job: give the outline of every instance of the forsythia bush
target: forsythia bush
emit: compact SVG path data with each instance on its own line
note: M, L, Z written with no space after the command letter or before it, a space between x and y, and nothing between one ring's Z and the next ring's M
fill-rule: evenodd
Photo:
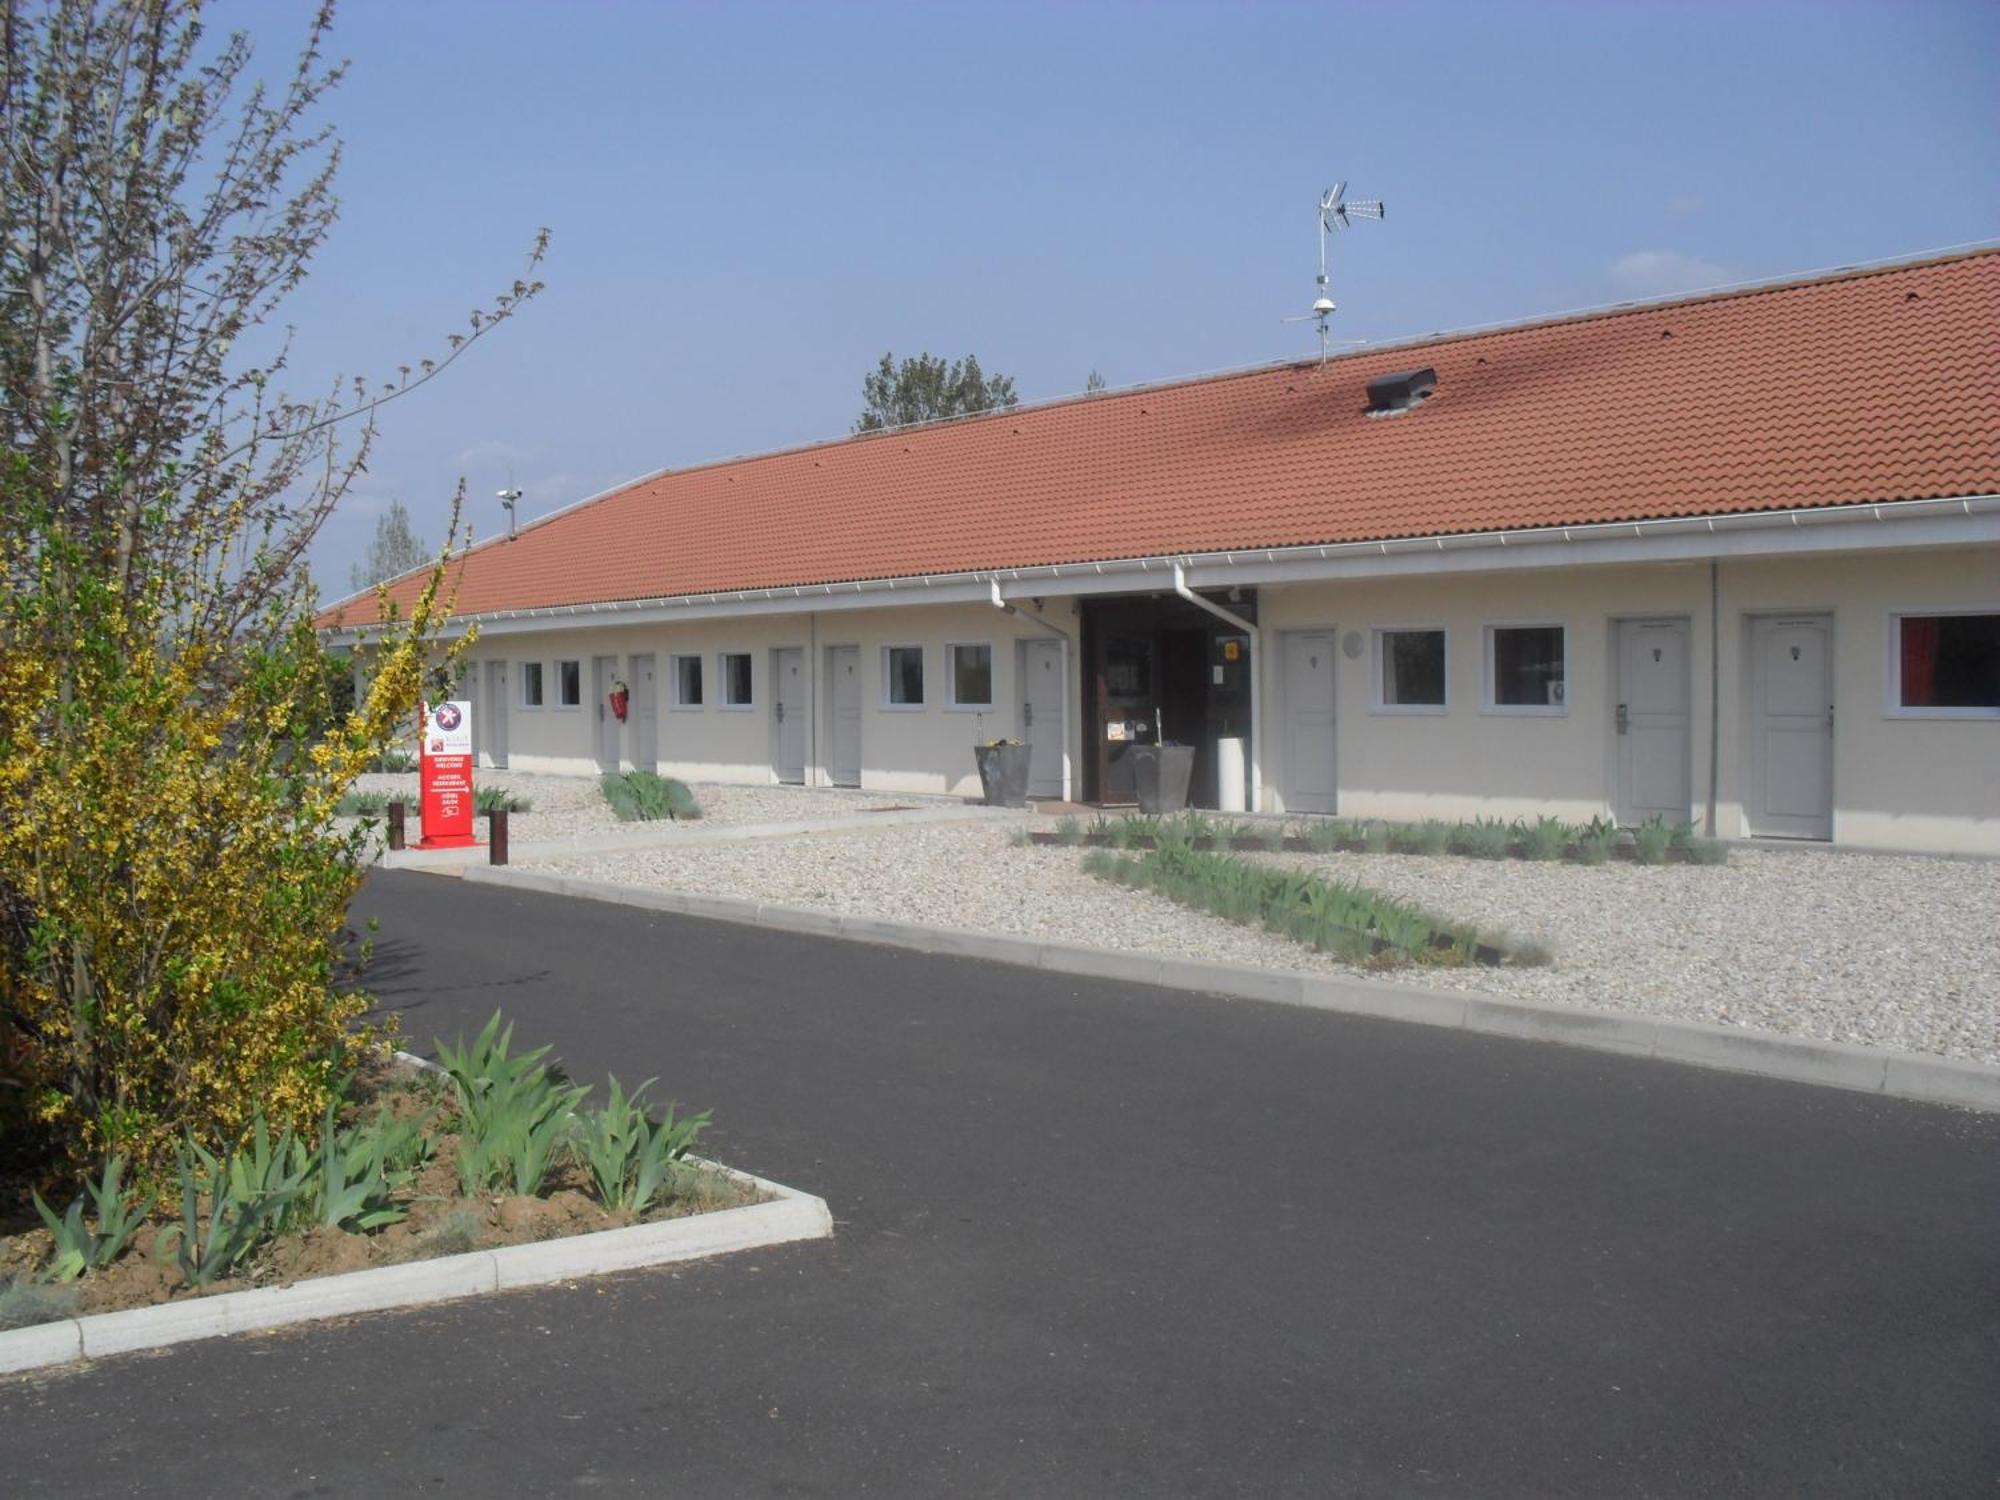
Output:
M369 759L394 737L420 697L426 640L440 615L441 564L408 618L384 633L367 698L342 718L330 715L322 649L299 605L218 640L186 626L187 599L143 580L129 596L53 525L37 525L8 497L12 524L0 529L0 576L25 582L0 605L0 1097L46 1168L85 1169L114 1150L157 1180L184 1133L212 1148L237 1143L259 1107L274 1128L315 1135L337 1076L352 1063L365 999L339 984L349 941L345 909L360 879L359 836L332 832L333 807Z

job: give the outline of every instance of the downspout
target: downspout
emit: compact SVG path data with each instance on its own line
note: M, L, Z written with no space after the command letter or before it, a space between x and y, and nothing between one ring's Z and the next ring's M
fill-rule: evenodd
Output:
M820 655L817 643L817 612L808 612L809 640L806 665L809 692L808 705L809 719L806 739L807 767L806 783L810 788L827 785L823 769L820 764L817 739L820 717L819 693Z
M1183 562L1176 560L1173 564L1174 590L1181 598L1229 624L1247 635L1249 641L1250 711L1249 802L1252 813L1263 811L1261 759L1263 744L1261 705L1261 663L1260 636L1257 626L1219 605L1198 594L1188 586Z
M1072 641L1068 633L1037 613L1005 599L997 576L989 579L991 601L995 608L1007 615L1027 620L1061 642L1062 652L1062 714L1060 729L1062 799L1066 802L1072 800L1073 792L1069 731L1070 724Z
M1720 697L1719 674L1719 560L1711 558L1710 563L1710 736L1705 831L1707 837L1716 838L1718 826L1719 711Z

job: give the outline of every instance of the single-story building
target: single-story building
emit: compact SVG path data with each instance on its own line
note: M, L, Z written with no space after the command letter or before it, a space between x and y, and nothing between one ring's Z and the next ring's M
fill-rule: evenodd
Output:
M651 475L472 548L452 564L457 628L478 623L467 679L483 764L563 773L643 766L688 779L974 793L974 744L1006 736L1031 743L1033 795L1112 805L1131 798L1129 748L1160 736L1197 745L1196 802L1243 797L1255 810L1393 819L1536 816L1692 821L1718 834L2000 854L2000 251L1988 250L1404 343L1337 357L1047 403ZM365 594L330 608L319 621L336 642L364 644L375 605ZM625 719L607 709L616 682L630 687Z

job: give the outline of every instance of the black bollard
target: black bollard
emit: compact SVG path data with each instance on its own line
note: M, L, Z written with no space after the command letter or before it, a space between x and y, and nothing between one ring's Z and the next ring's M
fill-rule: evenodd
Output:
M508 812L502 808L489 811L489 865L503 866L508 864Z
M399 851L405 849L405 804L399 800L389 802L386 807L388 839L388 848L393 851Z

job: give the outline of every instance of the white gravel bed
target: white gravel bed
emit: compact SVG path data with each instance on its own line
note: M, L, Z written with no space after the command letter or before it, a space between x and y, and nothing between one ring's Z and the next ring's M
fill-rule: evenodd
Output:
M720 825L796 821L849 816L868 808L961 804L958 798L915 797L840 789L808 789L796 786L689 783L703 814L693 823L656 824L658 828L699 828ZM476 788L500 787L530 800L530 809L510 816L510 836L514 845L639 825L621 824L603 796L598 778L513 771L483 771L475 775ZM408 807L408 825L413 831L418 821L419 777L415 772L399 774L373 773L358 777L352 790L404 797Z
M1443 915L1543 941L1556 951L1555 963L1544 968L1406 968L1385 974L1417 985L1704 1021L2000 1064L2000 864L1923 858L1738 850L1726 867L1539 864L1393 855L1257 856L1312 867L1421 903ZM1012 846L1007 826L952 824L749 844L672 848L534 862L536 868L579 876L1109 948L1329 973L1355 970L1285 939L1185 909L1156 894L1119 887L1083 874L1078 849Z

